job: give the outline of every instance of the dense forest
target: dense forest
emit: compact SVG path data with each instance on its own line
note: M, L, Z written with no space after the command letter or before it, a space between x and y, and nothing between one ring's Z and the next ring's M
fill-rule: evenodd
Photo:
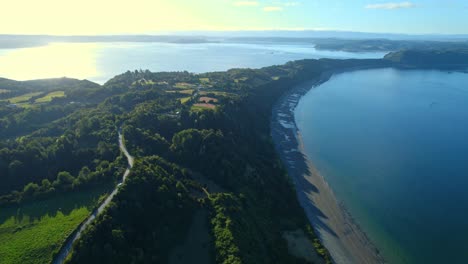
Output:
M304 229L325 263L329 258L314 236L295 197L292 186L275 153L269 134L269 122L271 107L284 89L300 79L299 75L319 76L322 67L318 61L304 62L258 70L231 70L227 72L195 75L187 73L172 73L128 72L109 81L106 85L135 87L134 90L119 96L129 106L124 111L123 132L130 151L137 156L137 162L124 187L119 193L113 203L76 244L69 263L145 263L174 261L170 251L184 241L196 211L204 210L208 212L206 220L212 240L206 249L210 254L212 263L306 263L310 261L289 254L287 241L283 237L284 231ZM208 103L198 103L205 97L211 98ZM187 94L191 95L189 101L181 101ZM131 99L146 97L140 102ZM117 105L112 98L112 105Z
M428 50L410 49L404 50L390 53L385 56L385 59L393 62L404 67L413 68L431 68L454 69L462 68L468 66L468 46L463 48L453 49L426 49Z
M234 69L224 72L194 74L186 72L154 73L147 71L129 71L113 78L103 85L71 79L56 79L22 82L0 79L0 204L3 208L34 202L75 192L85 192L93 187L116 183L122 175L126 165L124 157L119 153L117 138L118 132L121 128L127 147L136 160L128 179L122 186L112 202L75 244L67 263L185 263L182 259L190 259L189 251L177 250L190 236L194 229L209 238L201 250L192 254L206 254L208 263L329 263L330 257L315 235L298 203L292 184L277 156L271 140L269 122L273 104L289 88L307 80L318 79L331 72L353 69L395 66L398 62L391 60L338 60L322 59L297 61L260 69ZM297 230L302 230L318 258L312 260L293 253L284 233Z

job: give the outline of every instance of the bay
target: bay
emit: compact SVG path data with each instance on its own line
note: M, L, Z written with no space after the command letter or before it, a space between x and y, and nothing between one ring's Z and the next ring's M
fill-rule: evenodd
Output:
M130 70L147 69L154 72L167 71L187 71L197 73L216 71L223 71L233 68L257 68L285 63L292 60L327 58L381 58L386 54L382 52L368 53L355 53L336 51L328 51L316 50L313 44L306 44L294 43L290 44L280 43L198 43L194 44L156 43L114 43L51 43L45 46L29 48L9 49L0 50L0 77L21 80L66 77L91 80L102 84L114 76Z
M355 219L381 251L389 263L465 263L468 258L468 191L468 73L421 70L374 69L344 73L334 76L327 82L309 91L300 101L295 111L296 125L301 132L307 155L329 183L339 199L344 203Z

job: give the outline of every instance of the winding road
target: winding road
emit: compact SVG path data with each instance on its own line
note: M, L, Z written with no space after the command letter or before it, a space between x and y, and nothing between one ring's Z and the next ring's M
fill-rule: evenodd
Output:
M73 243L80 238L82 233L94 220L98 215L102 213L106 206L110 203L113 198L117 193L122 183L124 183L129 175L130 171L134 164L134 158L131 156L126 148L122 134L119 128L118 137L120 151L126 156L128 162L128 166L121 180L110 194L100 206L96 209L93 212L70 236L63 245L59 252L55 257L55 259L51 262L54 264L62 264L65 260L71 251Z

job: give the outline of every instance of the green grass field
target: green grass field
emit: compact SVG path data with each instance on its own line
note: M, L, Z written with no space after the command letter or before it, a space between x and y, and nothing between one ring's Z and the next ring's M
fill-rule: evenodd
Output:
M246 77L240 77L242 78L235 79L234 82L238 83L239 82L244 82L249 79Z
M206 84L210 82L210 79L208 78L199 78L199 81L204 84Z
M187 83L177 83L172 87L179 89L190 89L195 87L195 85Z
M183 105L184 104L188 102L191 98L192 97L183 97L185 98L181 98L180 101Z
M5 264L21 263L24 264L35 264L50 263L52 259L54 252L58 251L66 239L75 229L79 224L87 218L96 204L100 196L107 191L103 188L84 192L61 195L48 200L33 202L20 206L6 208L0 210L0 263Z
M234 94L226 92L216 91L202 91L198 94L202 95L213 94L217 96L230 96L234 95Z
M192 89L188 89L190 90L186 90L178 91L178 92L183 94L187 94L191 95L192 94L194 90Z
M211 104L210 104L198 103L200 104L195 104L191 107L191 111L196 112L198 112L204 110L212 110L216 108L216 106Z
M44 103L51 102L53 98L56 98L65 97L65 92L63 91L56 91L48 94L43 97L39 98L35 100L35 103Z
M165 92L168 93L176 93L187 94L191 95L192 94L194 90L193 89L190 89L186 90L169 90Z
M10 98L3 101L8 101L12 104L16 104L26 102L32 98L33 97L38 96L42 94L42 92L31 92L33 93L29 93L25 94L15 97Z

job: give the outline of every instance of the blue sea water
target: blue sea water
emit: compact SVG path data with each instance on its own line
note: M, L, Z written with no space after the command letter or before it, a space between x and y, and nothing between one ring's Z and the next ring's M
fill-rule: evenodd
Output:
M355 53L335 51L326 51L316 50L312 44L305 44L295 43L291 44L265 43L258 44L252 43L211 43L189 44L153 43L53 43L40 47L13 49L0 49L0 77L21 80L62 77L68 77L91 80L96 82L103 83L114 76L129 70L148 69L154 72L165 71L187 71L196 73L216 71L223 71L233 68L257 68L285 63L292 60L327 58L381 58L386 54L382 52L366 53Z
M421 70L398 70L390 68L349 72L334 76L327 82L309 91L300 101L295 111L296 123L302 135L307 154L358 223L380 250L389 263L468 263L468 73Z

